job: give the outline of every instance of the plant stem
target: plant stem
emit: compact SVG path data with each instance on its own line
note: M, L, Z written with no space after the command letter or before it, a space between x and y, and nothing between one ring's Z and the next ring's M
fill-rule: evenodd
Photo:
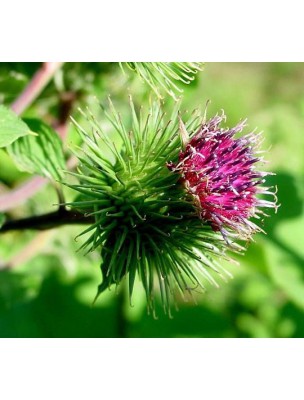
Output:
M120 292L118 293L117 306L117 337L120 338L126 338L127 336L127 320L125 314L125 306L127 298L126 286L124 280L120 285Z
M6 212L13 209L18 206L24 203L28 199L30 198L37 192L41 189L49 182L47 178L36 176L37 177L30 178L24 183L9 191L5 193L0 195L0 212ZM72 169L76 166L78 161L75 156L71 156L69 160L67 161L67 165L68 169Z
M78 224L91 224L95 222L94 217L90 216L88 217L81 213L73 210L60 209L57 211L37 216L34 216L16 220L12 220L6 221L0 229L0 234L3 233L15 230L23 230L27 229L36 230L45 230L55 228L63 225Z
M46 62L40 67L24 90L20 95L13 103L10 108L17 114L21 114L38 96L49 82L54 75L58 68L62 66L62 62Z
M48 231L42 231L36 234L30 241L7 260L0 260L0 271L6 269L11 269L27 262L37 255L43 248L52 237L56 234L52 229Z
M0 211L3 212L8 211L24 203L27 199L31 197L41 188L49 181L45 178L41 177L34 177L27 180L27 181L16 188L9 191L5 193L0 196Z

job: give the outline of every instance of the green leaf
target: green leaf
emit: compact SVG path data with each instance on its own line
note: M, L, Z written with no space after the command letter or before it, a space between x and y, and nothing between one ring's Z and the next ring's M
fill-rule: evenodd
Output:
M5 221L5 215L2 213L0 213L0 229L2 227Z
M54 180L60 180L64 172L62 172L65 168L65 162L62 147L62 143L56 132L49 126L43 122L37 119L26 119L24 120L31 130L38 134L35 136L29 136L20 138L8 147L8 151L11 156L20 170L38 174Z
M272 279L283 292L287 299L294 303L298 307L304 310L304 281L303 266L304 254L302 241L302 237L304 218L304 212L299 218L289 219L283 223L278 224L275 234L271 233L270 240L267 246L267 250L269 269L269 273ZM283 198L282 207L284 204L284 200Z
M25 122L20 119L15 113L8 108L0 104L0 147L4 147L9 145L19 138L28 135L32 133L30 129Z

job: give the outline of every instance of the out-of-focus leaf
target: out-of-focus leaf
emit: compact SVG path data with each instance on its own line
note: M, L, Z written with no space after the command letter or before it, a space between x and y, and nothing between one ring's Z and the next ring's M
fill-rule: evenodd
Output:
M283 291L286 297L298 307L304 310L304 273L303 269L304 261L304 256L302 244L302 235L304 219L304 215L301 216L303 217L281 223L277 230L277 234L271 237L271 242L268 243L267 252L269 259L269 272L273 280Z
M7 103L13 101L21 92L24 88L28 81L28 77L22 73L12 70L7 69L9 70L5 71L0 71L0 103Z
M0 104L0 147L4 147L9 145L19 138L28 135L32 133L30 129L27 124L23 121L12 111L8 108Z
M37 136L29 136L17 139L7 150L16 163L20 170L38 174L54 180L59 180L62 176L62 171L65 167L65 163L64 158L61 141L56 132L49 126L40 120L36 119L25 119L26 124L28 125L33 132L37 133Z
M304 310L304 273L303 269L304 261L303 241L304 207L303 182L302 175L297 176L281 171L276 175L278 188L278 196L280 207L276 215L271 217L271 221L266 221L265 228L268 233L268 241L265 247L267 253L269 273L272 279L283 292L286 297L298 307Z

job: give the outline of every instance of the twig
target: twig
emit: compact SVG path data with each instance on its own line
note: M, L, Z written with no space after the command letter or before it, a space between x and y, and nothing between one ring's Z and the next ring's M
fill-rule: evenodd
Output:
M49 82L54 75L56 71L62 66L62 62L47 62L42 64L41 68L37 71L29 83L19 97L15 100L11 106L12 110L17 114L21 114L38 96Z
M0 229L0 234L16 230L23 230L27 229L36 230L45 230L49 229L56 228L63 225L78 224L91 224L95 222L94 217L90 216L86 216L80 212L63 209L61 208L57 211L41 215L24 218L16 220L10 220L5 222Z
M68 131L68 123L71 112L74 104L78 97L78 94L70 91L66 92L64 92L59 94L59 113L57 121L53 124L53 128L56 130L62 141L64 141L66 138Z
M5 212L10 210L24 203L27 199L31 197L49 181L45 178L41 177L33 177L18 187L9 191L9 192L5 193L0 196L0 211Z
M16 267L21 264L25 263L38 254L41 250L49 241L55 234L55 231L49 230L51 231L42 231L36 234L33 239L32 239L20 250L8 260L0 260L0 270L9 269Z
M27 181L16 188L8 191L0 196L0 212L6 212L24 203L28 199L32 197L35 193L42 189L44 185L48 183L48 179L41 177L34 177L27 180ZM67 161L67 165L68 169L73 169L77 165L78 161L75 156L71 156L69 160Z
M24 203L28 199L30 198L37 192L41 189L49 182L48 179L41 177L34 177L27 180L27 181L14 189L8 191L0 196L0 212L6 212L13 209L18 206ZM67 165L68 169L73 169L77 165L78 161L75 156L71 156L67 161Z

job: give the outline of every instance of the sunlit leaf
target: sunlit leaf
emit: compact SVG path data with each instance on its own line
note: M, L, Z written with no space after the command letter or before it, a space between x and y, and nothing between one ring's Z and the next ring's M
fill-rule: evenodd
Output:
M56 132L49 126L43 122L37 119L24 119L29 128L38 135L34 136L29 136L17 139L7 150L16 163L20 170L38 174L54 180L59 180L62 175L62 171L65 167L65 163L64 158L61 141Z
M8 108L0 104L0 147L4 147L9 145L19 138L27 135L31 134L31 130L26 123L19 118L15 113Z

